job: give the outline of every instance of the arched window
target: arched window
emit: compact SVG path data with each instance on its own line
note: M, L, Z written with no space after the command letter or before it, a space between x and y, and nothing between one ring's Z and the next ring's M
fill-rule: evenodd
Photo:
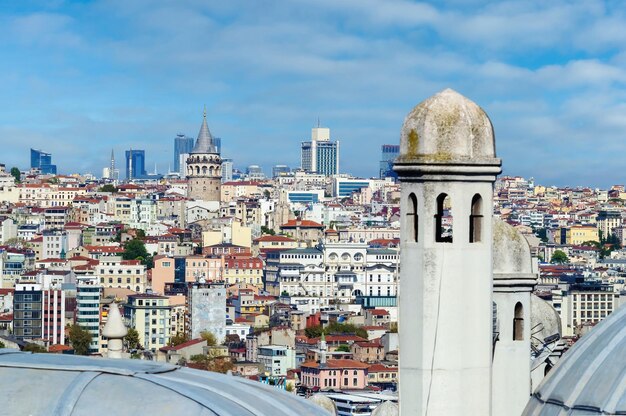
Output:
M200 170L199 166L196 166L196 174L199 175L200 174Z
M207 171L207 167L205 166L203 166L202 169L202 174L205 175L206 175Z
M435 242L452 243L453 241L453 219L451 213L451 207L450 198L447 194L443 193L437 197L437 213L435 216Z
M472 199L470 219L470 232L469 241L470 243L481 242L482 240L482 223L483 219L482 210L482 199L480 195L476 194Z
M408 240L412 242L418 242L418 211L417 198L412 192L409 196L407 211L407 224L406 224L408 231Z
M211 166L209 169L209 172L210 176L214 176L214 167Z
M523 340L524 338L523 332L524 330L523 305L519 301L515 306L514 314L513 331L513 340L516 341Z

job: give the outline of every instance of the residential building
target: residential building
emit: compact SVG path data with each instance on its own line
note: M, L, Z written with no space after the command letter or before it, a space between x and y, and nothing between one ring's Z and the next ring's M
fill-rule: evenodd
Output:
M102 288L97 282L97 278L92 278L80 279L77 284L76 307L76 323L88 331L92 337L89 347L89 353L98 353L100 350L100 333L101 311L100 304Z
M357 390L366 388L368 384L368 369L369 365L355 360L343 359L328 359L325 365L318 362L306 362L301 365L301 382L304 387L308 389L331 390Z
M281 345L266 345L258 347L258 354L257 358L258 362L264 365L266 373L271 376L283 376L287 375L287 371L296 368L296 359L295 349Z
M171 336L171 308L169 304L169 297L163 296L146 294L128 295L128 300L124 307L124 316L129 326L136 329L139 335L139 343L143 346L145 350L149 350L155 353L161 348L168 344Z
M207 331L213 334L219 343L224 341L226 333L226 290L223 285L215 284L211 285L198 283L199 284L193 284L189 291L188 300L189 298L190 330L191 339L199 338L202 331Z
M41 339L43 334L42 293L42 285L33 283L16 283L13 299L13 335L19 340L28 340Z

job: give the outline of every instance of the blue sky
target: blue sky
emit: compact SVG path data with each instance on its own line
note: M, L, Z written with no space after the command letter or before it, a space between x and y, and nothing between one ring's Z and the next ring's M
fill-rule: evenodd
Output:
M503 159L505 173L530 176L545 184L606 186L625 182L621 169L626 147L626 11L618 1L528 1L492 2L466 0L426 3L398 0L184 1L132 0L19 2L0 0L0 138L2 163L27 169L30 146L50 151L61 172L90 172L100 175L113 147L120 162L125 148L145 149L148 171L157 163L161 172L173 161L173 137L180 132L195 137L200 127L203 105L207 106L209 126L213 134L223 138L223 156L233 158L237 167L260 163L268 173L273 164L299 165L299 143L307 138L318 117L341 142L341 170L363 176L376 175L381 144L398 142L403 118L418 102L449 86L474 100L488 112L495 127L498 156Z

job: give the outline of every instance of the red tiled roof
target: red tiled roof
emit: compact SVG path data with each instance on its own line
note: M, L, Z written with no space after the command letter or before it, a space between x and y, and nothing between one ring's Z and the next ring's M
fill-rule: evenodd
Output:
M314 221L306 220L289 220L288 222L282 225L281 224L281 228L291 228L295 227L308 228L323 228L324 226Z

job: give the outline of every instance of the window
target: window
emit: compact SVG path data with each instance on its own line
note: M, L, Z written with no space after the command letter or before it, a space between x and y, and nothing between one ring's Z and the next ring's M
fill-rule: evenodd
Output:
M470 220L470 231L469 242L473 243L482 241L482 222L483 218L482 211L482 199L480 195L476 194L472 199L471 211Z
M452 215L446 216L445 211L451 212L450 198L447 194L443 193L437 197L437 213L435 216L435 242L452 243L453 239L452 224Z
M519 340L523 340L524 323L523 314L523 306L519 301L515 306L514 316L513 329L513 340L517 341Z
M408 241L417 242L418 240L418 221L417 198L412 192L409 196L407 214L407 227L409 234Z

